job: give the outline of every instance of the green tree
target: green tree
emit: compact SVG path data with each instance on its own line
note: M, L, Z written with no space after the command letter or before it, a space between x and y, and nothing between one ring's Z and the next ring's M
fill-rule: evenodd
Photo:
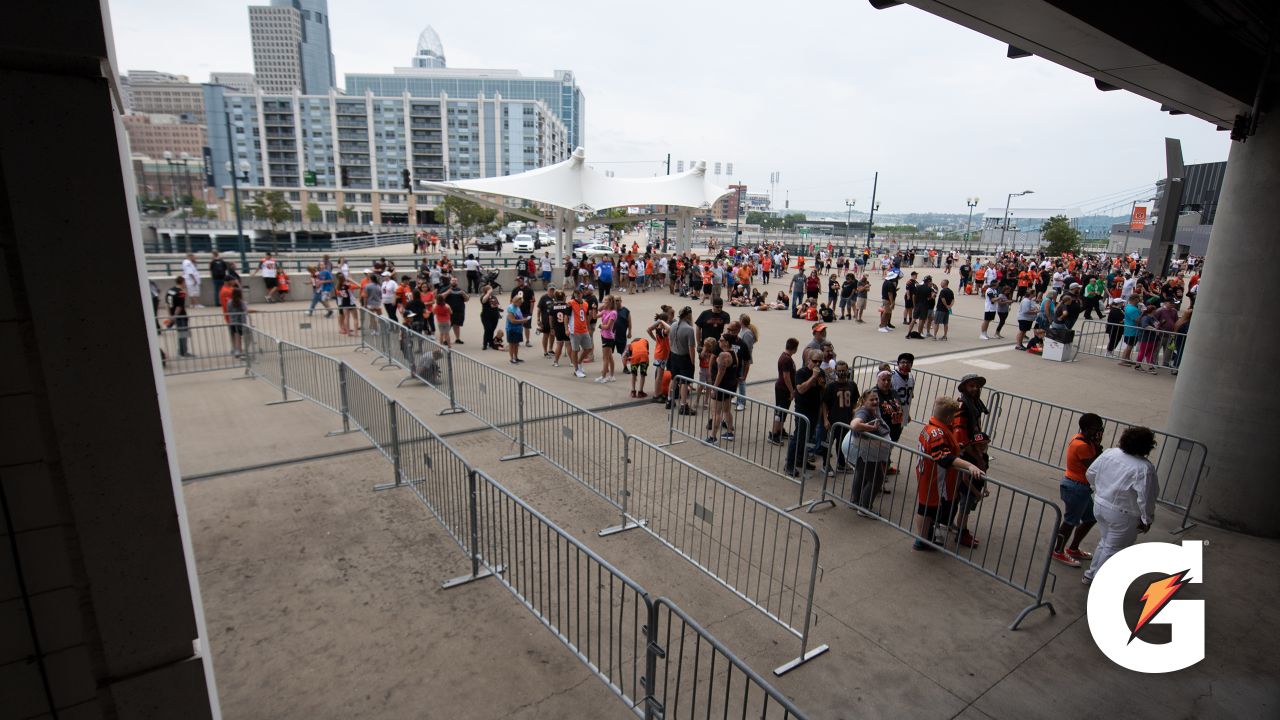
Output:
M308 202L306 209L306 215L308 220L312 222L319 222L323 220L323 212L316 202Z
M798 224L807 220L807 217L802 213L787 213L782 219L782 223L785 228L793 231Z
M215 213L209 209L205 201L199 198L195 198L191 204L190 214L192 218L199 219L209 219L214 217Z
M275 230L278 224L292 219L293 208L285 199L282 191L267 191L256 194L249 204L249 208L255 219L266 221L270 229L272 240L272 250L275 252L277 240Z
M1079 252L1081 245L1081 233L1070 225L1068 218L1064 214L1049 218L1042 226L1042 238L1046 245L1046 253L1050 256L1057 256L1069 253L1074 254Z
M337 209L337 214L341 217L344 222L352 222L355 218L358 212L353 208L346 205L342 205Z
M457 222L462 228L464 236L468 233L469 229L492 227L497 220L497 211L456 196L446 196L441 205L445 213L445 224L449 225L452 220Z

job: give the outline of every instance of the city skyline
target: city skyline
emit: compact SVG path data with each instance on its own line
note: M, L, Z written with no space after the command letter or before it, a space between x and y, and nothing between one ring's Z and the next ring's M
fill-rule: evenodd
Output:
M742 4L732 15L691 5L621 18L612 9L553 2L539 14L490 12L477 24L473 8L443 5L429 10L390 0L357 4L336 0L330 4L332 43L340 88L347 73L385 73L408 65L423 27L434 26L448 49L450 68L514 68L528 75L547 75L556 68L573 71L591 106L585 145L594 164L623 176L661 174L668 151L674 160L734 158L738 173L722 183L741 181L754 191L767 189L770 172L783 172L775 196L779 207L788 191L792 207L840 209L853 196L859 210L869 206L873 173L880 172L878 195L882 213L965 212L965 197L981 196L983 207L1002 205L1005 194L1034 188L1034 205L1125 213L1129 202L1164 175L1163 137L1181 138L1187 163L1225 160L1229 138L1202 121L1160 113L1157 104L1125 92L1099 93L1088 79L1038 58L1006 60L1004 46L906 6L877 12L864 3L835 3L798 15L776 15L769 5ZM151 0L113 0L116 52L121 70L148 69L189 75L194 83L207 81L210 71L252 70L247 3L200 8L202 41L194 44L173 31L198 11L193 3L164 4Z

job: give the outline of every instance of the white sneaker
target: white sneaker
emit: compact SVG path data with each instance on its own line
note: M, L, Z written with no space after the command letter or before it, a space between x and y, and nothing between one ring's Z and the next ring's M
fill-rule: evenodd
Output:
M880 327L877 332L885 333L890 332L890 329L886 327Z
M552 365L552 367L559 367L560 365L561 364L557 362L553 362Z
M985 333L981 333L980 335L980 339L983 340L988 340L991 338Z
M602 376L595 378L593 381L597 383L602 383L606 382L606 378Z
M616 382L616 376L612 375L607 376L604 381L605 382L609 383Z
M585 373L581 368L576 368L574 373L576 377L581 378L587 377Z

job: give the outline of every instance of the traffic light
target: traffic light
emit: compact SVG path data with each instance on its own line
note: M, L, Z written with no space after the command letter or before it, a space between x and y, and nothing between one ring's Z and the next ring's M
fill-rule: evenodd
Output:
M405 190L412 190L412 183L411 174L409 169L406 168L402 170L402 185Z

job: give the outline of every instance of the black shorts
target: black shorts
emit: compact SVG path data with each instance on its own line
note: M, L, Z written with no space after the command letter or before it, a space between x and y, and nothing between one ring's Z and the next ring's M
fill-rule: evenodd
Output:
M568 342L569 338L564 325L554 325L554 334L556 342Z
M702 287L702 293L709 295L712 293L713 288L712 284L704 284L700 287Z
M263 280L265 286L267 290L271 290L276 288L278 284L277 278L271 277L264 277Z
M672 374L673 380L682 376L687 378L696 379L695 371L687 355L676 355L674 354L670 356L668 363L668 369Z
M1033 321L1029 320L1018 320L1017 322L1020 331L1024 333L1031 331L1033 325Z
M983 312L983 320L988 322L994 319L997 313L993 311Z
M629 343L627 339L620 337L615 337L613 344L613 346L618 353L625 353L628 347Z
M921 305L914 308L914 319L927 319L931 310L928 306Z

